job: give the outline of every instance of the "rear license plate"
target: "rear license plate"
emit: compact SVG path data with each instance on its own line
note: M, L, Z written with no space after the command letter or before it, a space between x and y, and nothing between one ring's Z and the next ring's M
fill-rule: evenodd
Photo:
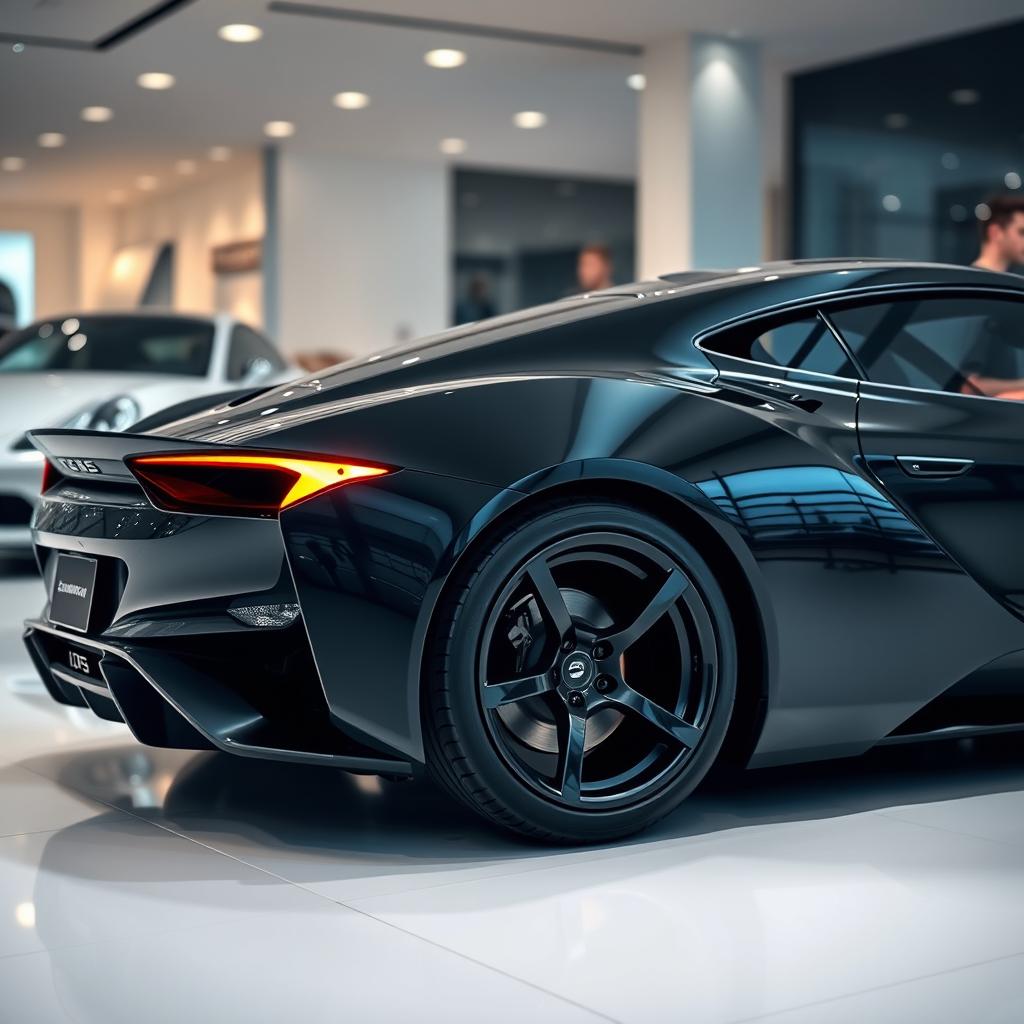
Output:
M96 559L75 555L59 554L57 560L51 594L49 617L51 622L85 633L88 629L98 564Z

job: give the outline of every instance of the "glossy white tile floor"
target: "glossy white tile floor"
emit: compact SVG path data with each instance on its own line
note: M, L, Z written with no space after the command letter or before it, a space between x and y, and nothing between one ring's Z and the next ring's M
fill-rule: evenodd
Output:
M686 808L628 845L582 850L549 850L491 832L422 783L391 784L308 769L141 748L122 729L52 705L34 682L20 646L18 622L41 602L39 586L32 578L0 579L0 1022L219 1021L639 1021L732 1022L766 1018L796 1024L841 1021L1021 1021L1024 1012L1024 740L886 751L852 762L754 773L697 795Z

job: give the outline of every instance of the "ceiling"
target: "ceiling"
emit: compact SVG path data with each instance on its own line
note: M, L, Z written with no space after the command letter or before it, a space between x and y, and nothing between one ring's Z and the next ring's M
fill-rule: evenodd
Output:
M112 189L137 197L136 178L152 174L163 191L180 186L175 161L197 160L197 177L216 172L206 153L215 144L250 153L263 142L264 121L293 120L297 134L283 145L412 159L439 160L438 140L454 135L468 141L461 163L625 178L634 174L636 96L624 81L640 65L638 55L467 34L449 28L387 25L272 11L265 0L178 0L4 0L0 12L0 93L5 99L0 125L0 157L21 156L26 166L19 173L0 172L0 203L107 203ZM320 6L561 36L636 47L685 30L735 34L762 43L770 61L786 67L806 67L1019 17L1019 0L909 0L900 4L871 0L850 4L798 0L631 0L629 4L597 0L388 0L384 3L318 0ZM469 54L465 66L451 72L427 68L421 58L426 49L455 46ZM215 30L229 22L254 22L265 31L262 41L245 45L224 43ZM178 84L166 92L143 91L134 81L144 71L171 72ZM370 93L371 105L362 111L340 111L330 99L342 89ZM548 126L531 132L512 127L513 112L532 109L548 113ZM78 117L84 105L110 105L116 116L107 124L85 124ZM41 132L62 132L68 139L60 149L41 149L35 141Z

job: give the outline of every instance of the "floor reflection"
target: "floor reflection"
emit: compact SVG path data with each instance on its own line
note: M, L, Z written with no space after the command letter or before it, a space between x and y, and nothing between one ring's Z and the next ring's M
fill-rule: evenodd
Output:
M488 858L551 857L563 853L493 829L423 779L394 782L375 776L354 776L324 768L269 762L214 753L156 750L129 743L100 748L56 753L26 760L23 765L90 799L193 833L213 831L256 846L273 847L329 858L352 853L451 862ZM1024 790L1024 746L1016 736L883 748L859 758L747 772L720 773L704 784L679 810L639 836L611 848L699 836L751 825L819 819L858 812L996 793Z

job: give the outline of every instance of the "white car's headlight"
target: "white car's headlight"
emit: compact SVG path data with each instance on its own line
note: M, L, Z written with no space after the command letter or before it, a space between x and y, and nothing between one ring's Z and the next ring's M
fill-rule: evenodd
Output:
M141 412L139 404L129 395L121 395L98 403L81 411L65 424L67 428L117 432L125 430L139 419Z

